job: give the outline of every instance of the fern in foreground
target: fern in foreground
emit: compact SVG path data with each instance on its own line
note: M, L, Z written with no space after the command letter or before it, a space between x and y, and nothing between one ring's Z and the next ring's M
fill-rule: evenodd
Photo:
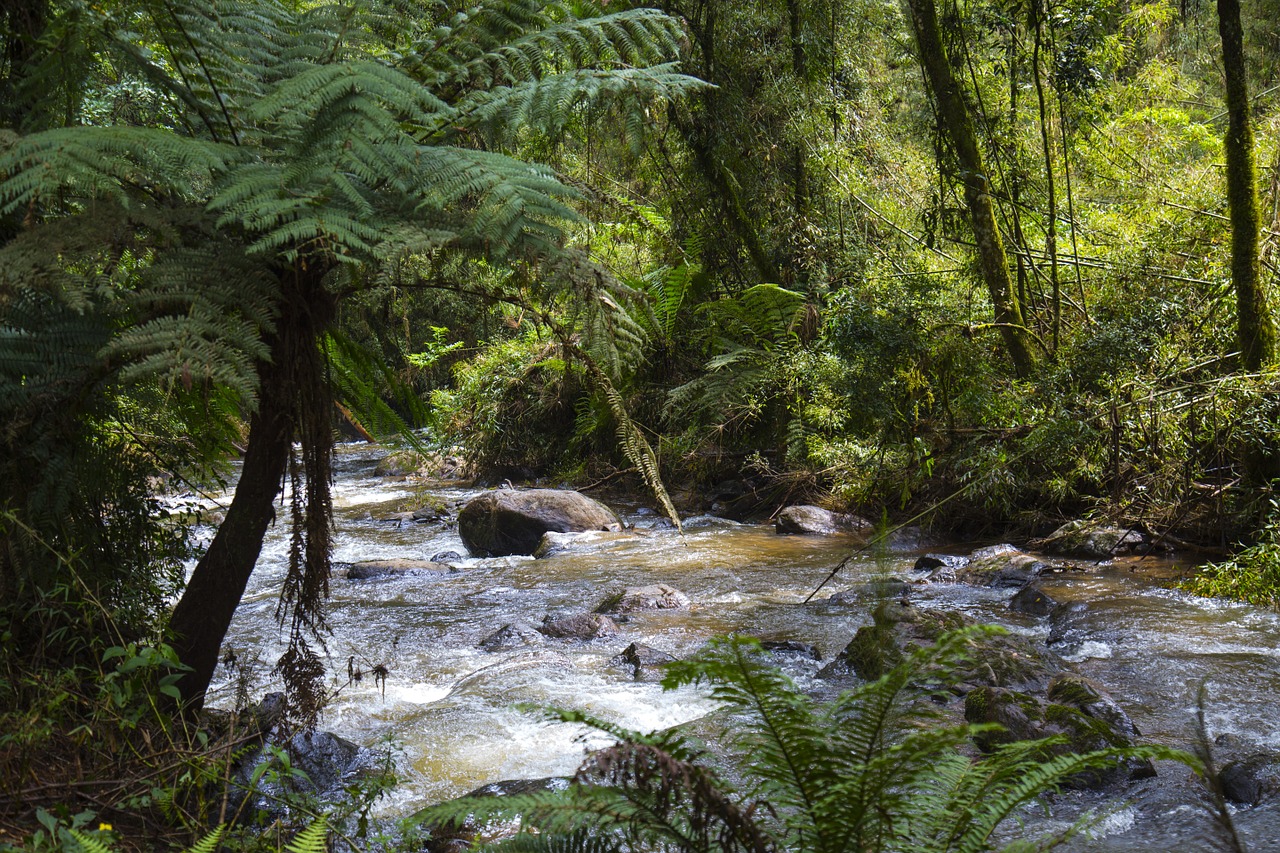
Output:
M820 853L843 851L980 851L998 849L992 832L1019 807L1078 773L1130 756L1181 758L1180 754L1162 748L1114 749L1043 760L1045 742L1017 743L975 759L963 747L976 732L990 728L947 721L931 696L954 679L975 635L995 629L977 628L946 634L935 646L918 651L878 681L865 684L827 704L811 698L772 665L754 640L732 637L713 641L699 658L671 665L664 687L704 683L724 706L723 760L715 761L679 732L636 734L577 713L557 713L558 720L590 724L616 737L619 743L589 756L565 792L540 792L488 801L468 798L440 805L421 815L432 827L453 827L519 819L520 833L489 845L500 850L647 851L814 851ZM1063 841L1075 828L1059 836L1036 840L1033 849L1046 849Z

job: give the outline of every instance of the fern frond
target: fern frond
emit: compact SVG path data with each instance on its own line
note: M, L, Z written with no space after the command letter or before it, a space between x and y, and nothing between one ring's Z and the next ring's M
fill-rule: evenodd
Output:
M322 815L309 826L292 839L284 848L287 853L327 853L328 847L328 816Z
M183 853L215 853L220 844L222 836L225 830L225 825L220 825L204 836Z
M197 187L244 156L233 147L180 136L164 130L126 126L117 127L69 127L29 135L0 154L0 212L9 213L27 206L53 201L58 191L65 188L80 198L110 198L127 207L134 192L151 191L187 199L198 198Z
M635 466L673 524L682 532L682 526L679 515L662 480L657 459L650 445L639 428L631 418L621 395L602 369L584 353L579 351L579 355L586 365L592 383L604 398L615 420L617 436L625 457Z

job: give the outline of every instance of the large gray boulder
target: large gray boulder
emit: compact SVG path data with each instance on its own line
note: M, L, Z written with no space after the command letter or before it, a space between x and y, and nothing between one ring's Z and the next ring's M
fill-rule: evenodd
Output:
M478 556L533 555L546 532L568 533L596 530L615 531L622 529L618 517L607 506L574 491L545 489L523 490L501 489L482 494L467 503L458 516L458 530L463 542L472 554Z
M778 515L775 521L776 532L780 534L821 535L830 535L840 533L859 533L866 534L874 527L869 521L854 515L837 513L811 505L794 505L785 508Z

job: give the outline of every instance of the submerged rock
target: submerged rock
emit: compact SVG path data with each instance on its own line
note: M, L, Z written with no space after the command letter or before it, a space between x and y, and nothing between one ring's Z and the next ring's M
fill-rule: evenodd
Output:
M795 505L783 509L778 515L775 521L775 531L780 534L819 535L830 535L840 533L868 533L874 526L867 520L854 515L835 513L819 507L808 505Z
M832 604L847 605L865 604L869 600L890 598L902 599L909 595L910 587L907 583L897 578L889 577L872 580L838 592L829 597L827 601Z
M587 641L617 635L620 631L619 625L606 615L595 613L584 613L556 619L549 615L537 630L548 637L581 641Z
M1061 603L1045 592L1037 584L1033 583L1024 587L1016 593L1010 601L1009 606L1012 611L1034 616L1041 617L1050 615Z
M673 662L677 659L671 655L641 643L633 643L609 661L614 666L631 668L634 679L640 680L647 675L655 675L666 665Z
M510 651L530 646L542 645L546 642L545 638L538 628L528 623L522 622L505 624L496 631L487 636L478 643L478 647L485 651L491 652Z
M818 648L810 644L792 640L761 640L761 647L772 654L801 657L817 661L822 661L822 654Z
M1135 529L1105 525L1079 519L1064 524L1043 541L1043 547L1046 553L1055 555L1093 560L1104 560L1137 552L1147 547L1150 541L1147 535Z
M597 613L625 614L637 611L664 609L677 609L687 607L690 603L689 597L674 587L659 583L640 587L629 588L608 597L597 609Z
M611 509L591 498L574 491L547 489L524 490L502 489L485 493L468 502L458 515L458 531L468 550L477 556L533 555L546 532L566 533L593 530L622 530L621 522Z

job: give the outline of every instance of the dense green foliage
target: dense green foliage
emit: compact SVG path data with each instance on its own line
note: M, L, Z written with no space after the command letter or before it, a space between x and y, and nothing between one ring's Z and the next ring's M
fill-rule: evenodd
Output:
M1082 514L1143 526L1162 540L1241 547L1237 557L1215 564L1192 588L1275 606L1277 583L1272 485L1280 473L1280 418L1268 301L1280 258L1280 121L1275 0L1223 4L1225 28L1208 4L1082 0L898 4L860 0L664 0L661 11L618 0L341 0L6 0L0 6L0 713L7 726L4 761L23 780L42 751L110 760L79 737L59 738L107 702L85 683L112 685L109 649L173 649L179 662L136 691L197 706L285 483L295 532L279 616L292 638L281 668L300 716L315 719L329 565L331 448L341 422L378 437L401 432L418 448L461 446L483 480L618 482L648 489L671 517L707 508L723 480L743 486L725 512L748 517L803 498L889 520L919 517L954 530L1041 533ZM212 544L193 549L190 514L157 498L165 483L216 484L233 453L245 454L239 490ZM674 743L640 741L691 774L704 780ZM759 837L790 846L797 810ZM971 783L956 764L954 795ZM184 594L183 565L198 559Z

